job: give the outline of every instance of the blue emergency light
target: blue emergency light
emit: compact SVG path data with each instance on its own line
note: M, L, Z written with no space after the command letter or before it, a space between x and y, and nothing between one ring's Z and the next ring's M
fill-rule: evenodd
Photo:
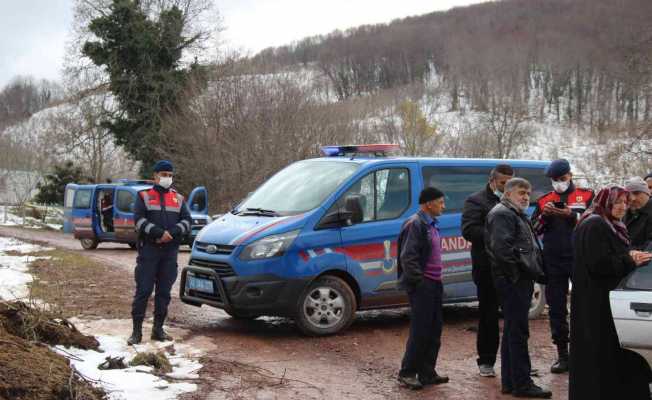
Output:
M358 154L365 155L372 154L376 156L386 156L387 152L399 149L399 144L365 144L363 145L348 145L340 146L332 145L320 147L320 151L324 156L329 157L346 156L350 155L354 156Z

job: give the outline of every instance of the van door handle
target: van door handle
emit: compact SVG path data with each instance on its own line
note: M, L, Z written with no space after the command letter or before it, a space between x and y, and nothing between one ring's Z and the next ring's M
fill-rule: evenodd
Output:
M638 316L648 318L652 315L652 303L637 303L633 302L631 303L630 304L630 309L634 311Z

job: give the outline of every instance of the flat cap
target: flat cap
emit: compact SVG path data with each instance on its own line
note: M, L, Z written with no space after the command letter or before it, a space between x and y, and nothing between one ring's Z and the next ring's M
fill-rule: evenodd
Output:
M568 160L564 159L559 159L551 162L551 164L546 168L545 173L546 176L554 179L562 176L570 172L571 170Z

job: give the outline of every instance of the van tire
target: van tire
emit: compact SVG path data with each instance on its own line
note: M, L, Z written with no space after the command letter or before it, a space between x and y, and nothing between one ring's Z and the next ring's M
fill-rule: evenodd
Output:
M84 239L80 239L80 242L83 249L88 250L96 249L99 243L96 239L92 239L86 238Z
M297 301L296 321L297 325L304 334L311 336L317 336L332 335L349 327L354 320L357 303L355 295L349 285L343 280L337 277L329 275L324 275L314 281L307 287ZM318 320L322 313L323 317Z
M545 308L546 303L545 290L545 285L534 283L534 289L529 311L528 315L529 319L537 319L541 315Z

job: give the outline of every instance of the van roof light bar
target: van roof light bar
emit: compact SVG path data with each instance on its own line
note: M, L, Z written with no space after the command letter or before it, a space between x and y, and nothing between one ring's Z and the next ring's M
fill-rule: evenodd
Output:
M399 144L364 144L362 145L350 145L336 146L338 145L321 146L320 150L323 155L327 157L335 157L350 156L353 158L358 154L367 156L372 155L376 157L386 157L388 152L399 149Z

